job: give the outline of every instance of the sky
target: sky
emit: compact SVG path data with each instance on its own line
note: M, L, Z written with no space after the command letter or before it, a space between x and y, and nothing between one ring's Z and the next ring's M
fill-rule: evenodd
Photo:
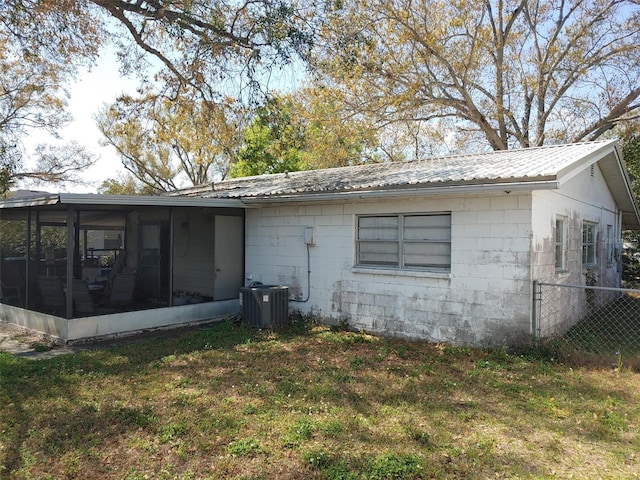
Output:
M81 74L75 84L70 87L69 110L73 117L73 121L60 133L65 140L75 140L82 144L99 158L92 168L83 173L83 177L99 183L108 178L116 177L118 171L124 170L113 146L100 146L102 136L95 123L94 116L102 105L111 103L123 92L134 93L137 83L120 76L115 59L112 54L107 53L102 56L98 65L90 71ZM95 192L95 187L69 185L74 191Z

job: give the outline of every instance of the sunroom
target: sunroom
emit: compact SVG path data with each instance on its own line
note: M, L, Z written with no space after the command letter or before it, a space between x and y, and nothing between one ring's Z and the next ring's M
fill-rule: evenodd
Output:
M238 309L238 292L243 283L244 261L244 208L239 200L219 199L201 199L161 196L130 196L28 192L0 202L0 320L38 331L67 342L205 321L236 313Z

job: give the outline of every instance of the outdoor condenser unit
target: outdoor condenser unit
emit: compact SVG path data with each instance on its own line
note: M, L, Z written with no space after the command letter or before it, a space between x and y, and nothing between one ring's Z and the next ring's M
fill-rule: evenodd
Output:
M289 324L288 287L284 286L266 285L254 285L240 288L240 309L243 323L258 328L273 328L283 326Z

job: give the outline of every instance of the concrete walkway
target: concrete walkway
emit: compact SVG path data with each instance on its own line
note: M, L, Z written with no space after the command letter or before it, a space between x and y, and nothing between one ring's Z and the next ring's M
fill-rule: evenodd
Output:
M56 356L70 354L80 351L78 347L71 347L63 345L57 345L40 334L12 325L0 321L0 351L9 353L24 358L36 360L51 358ZM35 346L50 346L53 348L43 351L38 351L42 349Z

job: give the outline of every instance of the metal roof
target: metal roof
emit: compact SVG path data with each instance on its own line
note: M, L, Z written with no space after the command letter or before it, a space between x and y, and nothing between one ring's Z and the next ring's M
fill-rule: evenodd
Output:
M593 164L598 163L617 203L623 212L624 222L629 229L640 229L640 221L616 140L609 140L460 155L402 162L383 163L237 178L203 186L176 191L170 194L188 197L242 199L245 204L267 201L300 201L355 196L362 197L367 196L400 195L498 189L504 190L556 188Z
M586 142L584 143L502 151L400 162L383 163L237 178L199 187L173 192L178 195L224 198L264 197L323 192L358 191L377 189L462 184L483 184L557 180L557 173L614 142Z

